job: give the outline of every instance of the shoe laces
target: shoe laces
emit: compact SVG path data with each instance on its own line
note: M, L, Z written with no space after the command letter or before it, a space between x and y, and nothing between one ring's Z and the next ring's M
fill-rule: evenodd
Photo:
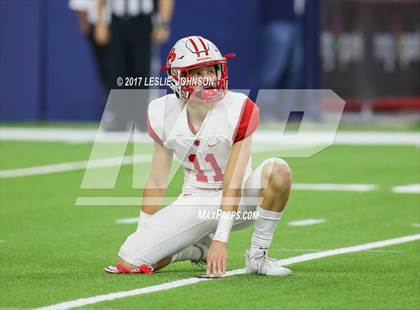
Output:
M256 262L258 274L265 274L267 268L267 264L270 262L274 263L278 261L277 260L268 256L267 253L267 251L263 251L262 254L262 255L255 257L252 258L256 260Z

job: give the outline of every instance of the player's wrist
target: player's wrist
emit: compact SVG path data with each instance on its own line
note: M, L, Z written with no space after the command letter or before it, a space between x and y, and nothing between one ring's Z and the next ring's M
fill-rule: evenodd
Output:
M223 246L226 247L227 245L227 243L222 241L217 240L213 240L214 243L219 246Z
M213 240L222 242L223 243L227 243L229 238L230 233L233 225L234 220L231 212L223 211L219 220L218 224Z

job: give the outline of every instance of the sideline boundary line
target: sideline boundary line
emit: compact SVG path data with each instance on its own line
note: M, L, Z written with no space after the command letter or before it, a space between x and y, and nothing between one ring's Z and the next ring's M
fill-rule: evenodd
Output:
M121 298L146 294L194 284L205 281L209 281L211 279L199 278L194 277L185 279L173 281L161 284L125 291L123 291L100 295L63 302L36 309L50 310L53 309L70 309L98 303L100 302L109 301ZM396 238L373 242L353 246L334 249L313 253L305 254L280 260L280 263L284 266L331 256L343 254L359 252L371 249L377 248L409 242L417 240L420 240L420 234L415 234ZM226 273L225 277L237 275L245 274L245 269L236 269Z

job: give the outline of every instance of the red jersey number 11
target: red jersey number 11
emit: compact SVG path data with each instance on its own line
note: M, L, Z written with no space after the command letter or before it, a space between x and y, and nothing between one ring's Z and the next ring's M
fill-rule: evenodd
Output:
M218 182L223 180L223 173L220 167L217 162L215 157L213 154L209 153L204 158L207 163L209 163L212 168L214 173L213 178L213 182ZM188 156L188 160L192 163L193 163L194 167L197 172L196 176L196 180L199 182L208 182L208 179L203 170L200 166L200 164L198 161L196 154L191 154Z

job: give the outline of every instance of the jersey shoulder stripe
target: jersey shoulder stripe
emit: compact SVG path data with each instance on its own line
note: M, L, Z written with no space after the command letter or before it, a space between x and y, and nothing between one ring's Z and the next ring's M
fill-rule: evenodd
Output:
M260 120L259 113L259 108L250 98L246 97L243 103L241 110L240 116L237 123L232 139L233 143L239 142L254 133L257 128L258 128Z

